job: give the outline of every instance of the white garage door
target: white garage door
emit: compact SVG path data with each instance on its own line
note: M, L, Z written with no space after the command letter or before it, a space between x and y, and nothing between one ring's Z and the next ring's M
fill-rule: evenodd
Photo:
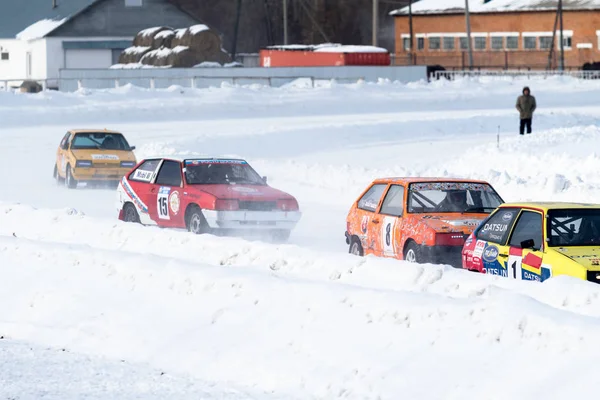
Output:
M66 49L66 68L73 69L107 68L112 65L112 53L110 49Z

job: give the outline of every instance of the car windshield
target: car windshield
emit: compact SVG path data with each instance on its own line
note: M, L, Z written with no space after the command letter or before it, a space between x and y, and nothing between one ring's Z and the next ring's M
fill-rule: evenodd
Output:
M97 132L84 132L80 133L77 133L73 139L71 145L71 149L96 149L119 150L130 150L130 146L122 134L117 133Z
M563 209L561 210L550 210L548 213L548 225L547 225L549 241L549 246L600 246L600 209Z
M409 186L408 205L408 213L450 213L454 212L467 213L490 213L502 204L502 200L490 185L481 183L459 182L426 182L422 183L414 183Z
M185 160L185 175L187 184L236 184L259 185L265 185L264 181L250 166L246 161L240 160L214 160Z

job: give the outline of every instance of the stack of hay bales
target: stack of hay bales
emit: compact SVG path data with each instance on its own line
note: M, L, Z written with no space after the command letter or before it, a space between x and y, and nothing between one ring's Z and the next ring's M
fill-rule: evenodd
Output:
M138 33L134 39L133 46L123 51L119 59L119 64L129 64L136 63L148 66L164 67L187 68L193 67L204 62L215 62L222 65L231 63L231 58L221 47L221 40L218 34L205 25L196 25L188 28L175 30L167 27L157 27L146 29Z

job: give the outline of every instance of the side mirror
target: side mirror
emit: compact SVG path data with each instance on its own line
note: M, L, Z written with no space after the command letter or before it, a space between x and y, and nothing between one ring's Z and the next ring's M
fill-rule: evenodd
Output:
M533 249L535 245L535 243L533 239L529 239L521 242L520 245L522 249Z
M130 150L132 151L136 149L136 146L130 146Z
M267 176L263 176L262 178L265 183L267 183Z

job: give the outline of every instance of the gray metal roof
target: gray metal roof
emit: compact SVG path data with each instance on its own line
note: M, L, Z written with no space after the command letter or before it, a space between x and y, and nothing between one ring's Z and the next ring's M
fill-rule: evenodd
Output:
M0 0L0 38L15 38L18 33L37 22L45 19L60 20L64 18L72 17L96 2L101 0L56 0L57 7L53 8L53 0Z

